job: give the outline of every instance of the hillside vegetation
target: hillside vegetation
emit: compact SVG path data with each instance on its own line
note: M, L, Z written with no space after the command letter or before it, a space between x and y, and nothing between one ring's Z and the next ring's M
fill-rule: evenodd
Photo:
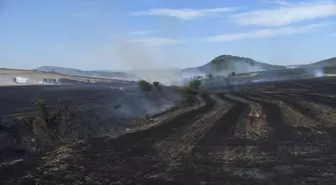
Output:
M331 58L317 62L307 65L309 66L336 66L336 57L332 57L334 58Z
M229 55L220 55L208 63L200 67L188 68L182 71L186 74L200 73L207 74L211 74L226 75L232 72L241 73L245 73L259 71L277 70L281 69L285 69L285 67L258 62L250 58L241 57Z

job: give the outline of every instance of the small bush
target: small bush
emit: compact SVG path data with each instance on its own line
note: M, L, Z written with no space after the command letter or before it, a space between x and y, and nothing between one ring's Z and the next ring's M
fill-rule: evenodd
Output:
M153 85L157 90L161 90L161 86L159 82L155 81L154 80Z
M150 83L144 80L142 80L138 82L138 88L142 91L146 93L152 90L152 87Z
M194 79L192 80L187 84L187 88L194 89L194 90L198 90L201 84L201 81L198 79Z
M45 104L44 100L40 97L35 101L35 105L37 106L37 116L38 116L45 120L46 122L49 116L49 112Z
M213 75L212 74L208 74L205 76L209 79L213 79Z
M187 105L193 105L196 101L196 95L198 94L196 90L195 92L195 90L188 87L189 86L184 86L186 87L182 88L182 94L183 100L182 104Z
M228 75L231 76L235 76L237 74L234 72L232 72Z
M43 149L47 146L53 146L77 140L79 136L78 135L78 125L75 124L72 119L74 114L69 108L67 103L62 102L56 111L52 112L49 112L43 100L44 99L39 98L36 102L37 108L37 114L35 118L32 123L32 130L33 134L36 139L39 149Z

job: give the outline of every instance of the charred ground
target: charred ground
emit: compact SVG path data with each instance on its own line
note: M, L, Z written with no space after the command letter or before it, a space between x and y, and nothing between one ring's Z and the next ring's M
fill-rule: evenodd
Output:
M200 96L200 104L181 110L177 110L164 114L151 122L149 128L135 130L119 136L98 138L89 141L62 147L41 156L29 157L20 162L1 166L1 183L6 184L151 184L271 184L334 184L336 177L336 144L336 103L335 98L336 78L331 77L302 80L264 83L236 88L234 93L224 93L219 91L215 94Z

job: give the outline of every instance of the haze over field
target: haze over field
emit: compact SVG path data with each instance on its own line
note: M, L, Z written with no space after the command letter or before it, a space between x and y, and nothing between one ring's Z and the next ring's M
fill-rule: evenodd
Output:
M173 75L169 73L149 73L143 69L180 69L201 66L222 54L247 57L274 65L290 65L305 64L329 58L335 56L333 42L336 38L335 16L336 8L335 0L314 1L273 1L269 0L251 1L222 1L212 0L196 3L192 0L179 1L175 0L140 0L136 2L132 0L115 1L103 0L44 1L40 0L23 1L17 0L2 0L0 4L0 23L5 29L0 29L0 55L1 67L10 68L33 69L39 66L58 66L92 71L97 70L125 70L142 69L133 71L134 75L146 78L152 78L161 75L168 77Z
M68 75L77 76L93 77L118 79L127 80L138 80L144 78L147 80L153 81L157 80L163 83L168 84L172 84L181 82L181 80L186 79L197 76L205 76L209 74L220 76L226 76L231 73L234 72L238 74L241 73L247 73L260 71L281 70L289 68L305 67L336 66L336 62L335 58L332 58L317 62L300 66L301 65L291 66L287 66L273 65L261 62L258 62L250 58L234 56L230 55L220 55L209 62L201 66L182 69L151 69L116 71L104 71L100 70L94 71L85 71L76 69L66 68L51 66L45 66L37 68L38 71L51 72Z

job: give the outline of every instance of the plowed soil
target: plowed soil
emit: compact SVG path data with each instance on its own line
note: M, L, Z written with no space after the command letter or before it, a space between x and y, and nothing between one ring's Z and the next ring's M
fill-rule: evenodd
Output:
M336 184L336 78L320 78L319 79L272 83L267 83L249 86L249 91L242 89L233 93L220 93L203 96L204 103L196 107L174 114L169 113L169 119L162 115L158 122L152 123L151 127L116 137L110 137L98 138L88 141L58 148L41 156L28 157L21 161L1 167L2 176L1 180L3 184L134 184L141 185L188 184L192 185L199 184L287 184Z

